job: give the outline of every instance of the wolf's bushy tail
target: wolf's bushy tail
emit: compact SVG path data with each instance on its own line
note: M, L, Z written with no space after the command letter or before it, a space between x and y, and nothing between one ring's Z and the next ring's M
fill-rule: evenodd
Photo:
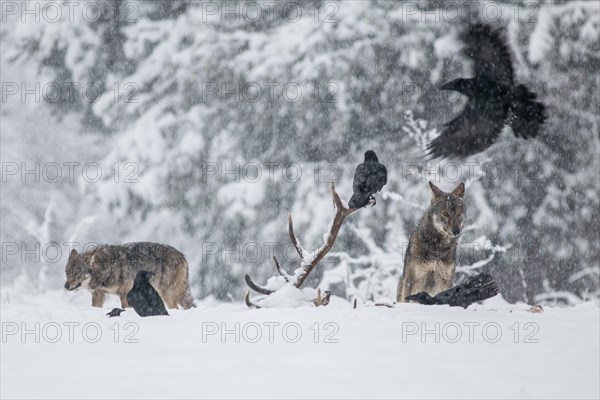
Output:
M536 95L523 84L520 84L516 87L514 99L510 105L510 112L508 122L512 129L516 137L528 139L536 137L547 117L545 107L542 103L536 101Z
M439 304L439 305L446 304L452 306L460 306L466 308L471 304L490 298L498 294L498 288L496 283L491 275L487 273L481 273L481 274L471 277L461 284L439 293L432 297L425 292L421 292L406 298L408 300L415 301L419 303L428 305Z
M196 305L190 289L189 268L187 261L182 253L178 252L176 264L178 269L178 273L180 278L181 283L177 289L178 294L178 298L177 302L182 308L186 310L191 308L196 307Z

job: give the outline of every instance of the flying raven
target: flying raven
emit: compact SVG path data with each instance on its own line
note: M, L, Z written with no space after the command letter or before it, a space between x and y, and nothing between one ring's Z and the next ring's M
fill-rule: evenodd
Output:
M406 299L427 305L439 305L446 304L452 306L459 306L467 308L470 304L490 298L498 294L498 288L492 276L487 273L482 273L469 278L461 284L441 292L432 297L427 292L422 292L406 297Z
M127 301L129 305L133 307L136 312L141 316L169 315L167 311L164 303L158 292L154 288L149 281L155 274L153 271L141 270L136 275L132 289L127 294Z
M348 203L349 207L354 208L360 208L365 207L373 199L373 206L377 202L372 195L382 189L387 182L387 171L385 166L380 163L374 151L370 150L364 153L364 162L357 166L354 177L353 186L353 194Z
M463 110L456 118L445 124L442 133L428 144L429 155L435 157L465 157L481 152L493 144L505 125L510 125L515 136L526 139L536 137L546 118L544 105L536 100L536 96L524 85L515 83L510 51L504 35L499 31L486 24L478 23L471 26L463 37L465 45L463 50L467 56L473 60L475 77L467 79L459 78L442 85L441 90L453 90L461 93L469 98Z

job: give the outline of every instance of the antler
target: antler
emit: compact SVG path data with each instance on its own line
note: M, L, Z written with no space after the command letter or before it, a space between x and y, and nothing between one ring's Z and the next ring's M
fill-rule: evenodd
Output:
M344 221L349 215L358 210L353 208L349 208L345 206L335 189L334 183L330 182L330 188L335 209L335 216L329 227L329 231L325 237L325 241L318 250L310 254L303 248L294 232L293 224L291 215L288 215L288 232L291 242L294 246L301 260L301 267L295 270L293 276L288 275L281 267L276 257L273 258L277 272L288 282L292 283L295 287L300 288L310 273L329 252L333 246L337 237L339 231ZM247 274L245 280L249 287L259 293L267 295L273 293L273 291L255 284ZM317 299L318 305L326 305L329 300L328 294L325 299ZM246 303L249 301L248 294L246 294Z
M297 243L297 239L294 233L291 216L289 218L289 230L290 238L294 238L292 242L296 248L302 261L301 262L302 267L296 270L294 276L294 285L299 288L303 283L310 273L329 252L333 246L339 231L346 217L358 209L345 207L335 189L334 183L331 181L330 188L336 212L328 233L326 236L325 243L314 253L310 255L307 259L302 250L302 247Z

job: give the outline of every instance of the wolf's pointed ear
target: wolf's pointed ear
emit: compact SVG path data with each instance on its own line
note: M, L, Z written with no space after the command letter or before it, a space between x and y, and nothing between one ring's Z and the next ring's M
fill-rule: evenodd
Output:
M432 194L431 203L433 203L439 198L446 194L429 180L429 184L432 191Z
M71 259L75 258L78 254L76 250L74 249L72 249L69 256L69 259Z
M462 199L464 198L465 188L464 182L463 184L462 182L453 190L452 194L453 194L461 198Z

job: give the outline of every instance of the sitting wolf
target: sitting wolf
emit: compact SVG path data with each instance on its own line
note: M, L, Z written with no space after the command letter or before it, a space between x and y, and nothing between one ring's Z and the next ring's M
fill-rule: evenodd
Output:
M188 264L183 254L171 246L156 243L144 242L137 242L121 245L102 245L79 255L75 249L71 251L66 268L67 281L64 287L70 291L82 287L92 290L92 307L103 307L105 293L116 294L120 297L122 308L129 307L126 296L133 286L134 279L139 271L144 270L153 271L154 275L150 281L165 302L168 308L176 308L179 303L185 310L194 306L194 302L190 292Z
M462 182L450 193L445 193L431 182L429 182L432 192L431 203L415 230L411 235L405 257L403 275L398 285L397 296L397 302L406 302L407 297L421 292L425 292L432 296L450 288L453 284L456 262L456 251L458 239L463 227L466 209L464 201L465 186Z

